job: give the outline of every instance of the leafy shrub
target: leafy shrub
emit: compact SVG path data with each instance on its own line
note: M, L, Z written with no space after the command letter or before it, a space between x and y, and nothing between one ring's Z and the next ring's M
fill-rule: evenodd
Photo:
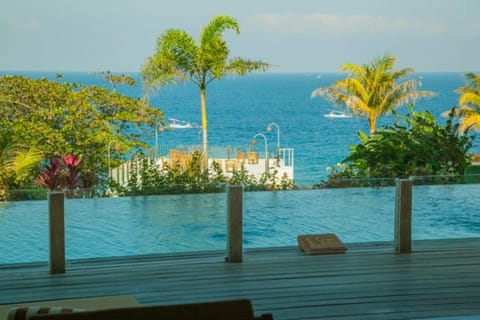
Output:
M433 115L427 111L417 112L410 106L410 113L403 115L396 115L397 122L377 131L374 136L369 138L364 132L358 132L361 143L351 147L350 155L335 168L330 167L330 174L327 181L316 186L319 187L339 187L347 185L361 185L365 183L377 185L388 184L387 180L393 181L392 178L403 178L415 176L455 176L463 174L469 160L468 152L472 145L475 136L467 134L461 135L458 131L458 124L453 124L454 108L450 114L444 127L437 124ZM364 180L372 178L376 180Z
M206 171L201 170L202 157L200 152L196 151L189 155L185 163L176 163L158 168L153 160L149 159L142 153L137 154L135 160L131 161L130 176L127 186L122 186L111 179L109 188L105 193L106 196L131 195L143 195L193 193L202 193L223 192L225 184L243 185L246 191L273 190L288 190L293 189L293 181L286 176L278 178L278 173L275 169L272 173L264 174L258 179L243 168L238 170L234 171L231 177L226 176L218 163L213 163L212 168Z
M48 164L43 167L40 174L36 180L37 185L52 191L58 190L59 191L67 191L67 197L73 197L73 189L81 188L83 184L82 179L82 175L80 167L82 159L71 154L66 155L68 156L54 157L50 159Z

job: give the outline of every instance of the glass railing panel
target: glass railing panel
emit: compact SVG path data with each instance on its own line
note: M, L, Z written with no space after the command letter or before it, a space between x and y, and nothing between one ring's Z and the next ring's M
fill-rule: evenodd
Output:
M225 187L221 186L216 188L214 193L190 193L151 195L138 195L111 197L98 197L98 192L83 192L81 197L78 193L65 198L65 239L67 260L85 258L107 257L161 253L172 253L213 250L224 250L226 246L226 202ZM0 257L0 264L42 261L48 261L48 200L35 201L27 200L25 201L13 201L0 204L0 240L6 248ZM183 185L179 190L192 189Z
M45 194L42 200L6 201L0 203L0 241L1 245L0 264L28 262L48 261L48 237L49 233L48 224L48 204ZM10 195L14 193L16 197L24 197L28 192L24 191L20 192L11 192Z
M226 217L226 197L224 191L213 193L190 193L151 195L68 200L65 204L66 215L67 253L67 259L136 255L159 253L173 253L225 249ZM95 239L92 242L86 239Z
M29 190L10 190L5 193L4 201L0 203L0 241L1 245L0 264L11 263L34 262L48 262L49 254L49 204L47 200L48 195L48 191L44 189L31 189ZM72 228L69 210L70 207L87 207L87 203L93 203L98 196L102 194L99 190L83 189L65 193L65 207L66 249L68 258L69 244L68 240L73 239L71 234ZM95 239L88 239L84 245L88 247ZM91 212L96 213L94 208Z
M336 234L343 243L359 242L384 241L393 241L393 230L395 194L394 180L390 179L389 183L381 183L390 186L376 187L378 181L364 179L361 181L357 180L353 181L343 181L342 188L329 188L325 189L265 192L251 192L244 195L245 206L244 229L244 242L246 248L297 246L297 235L311 234L332 233ZM361 184L369 187L344 187L350 184L357 186Z
M424 177L414 177L413 182L412 229L412 237L414 240L425 239L441 239L475 237L480 237L480 211L478 208L477 198L480 193L480 176L470 175L465 176L445 177L444 176Z

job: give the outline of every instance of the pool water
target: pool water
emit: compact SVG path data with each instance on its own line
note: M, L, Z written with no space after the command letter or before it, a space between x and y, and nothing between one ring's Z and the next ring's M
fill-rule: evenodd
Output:
M116 198L71 199L65 200L66 256L71 259L226 249L226 193L213 194L171 195ZM344 242L393 241L395 188L391 187L378 188L362 188L260 192L244 192L244 248L286 246L296 246L296 236L300 234L325 233L335 233ZM413 239L422 239L470 237L480 237L480 212L476 203L476 198L480 191L480 185L443 185L439 186L414 186ZM0 204L0 264L48 260L48 201L23 201Z

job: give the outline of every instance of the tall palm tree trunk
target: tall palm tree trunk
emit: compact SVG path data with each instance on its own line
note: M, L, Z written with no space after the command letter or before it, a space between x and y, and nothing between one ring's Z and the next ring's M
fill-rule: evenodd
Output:
M376 118L372 117L369 117L369 123L370 133L370 137L373 137L375 133L376 127Z
M202 170L207 170L208 168L208 141L207 126L208 128L207 122L206 101L206 89L204 85L203 84L200 88L201 108L201 118L202 126L203 144L202 159L203 157L202 166Z

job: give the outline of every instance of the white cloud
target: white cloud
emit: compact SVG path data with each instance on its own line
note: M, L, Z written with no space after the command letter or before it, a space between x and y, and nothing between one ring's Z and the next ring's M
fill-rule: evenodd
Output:
M445 26L438 22L426 21L417 21L404 18L402 19L388 20L381 16L355 15L348 16L344 15L321 14L260 14L256 15L251 18L251 23L256 25L260 28L265 29L273 33L293 35L322 35L326 34L337 35L370 35L393 34L413 34L418 33L432 35L444 35L447 30Z
M5 26L17 31L24 32L31 32L40 31L44 30L44 26L39 20L35 19L29 19L21 20L14 17L3 17L2 21Z

